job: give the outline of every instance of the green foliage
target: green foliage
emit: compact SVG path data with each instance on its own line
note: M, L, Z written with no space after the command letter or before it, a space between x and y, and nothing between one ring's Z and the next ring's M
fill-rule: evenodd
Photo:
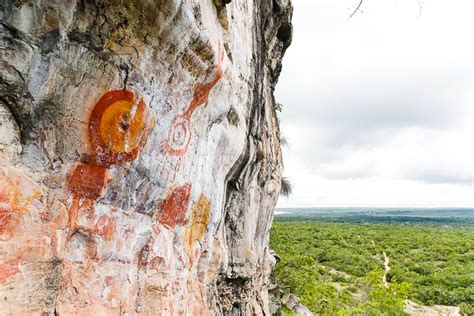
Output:
M282 309L283 315L288 316L297 316L299 315L289 309L285 306L284 305Z
M287 197L291 195L293 189L292 186L291 182L285 177L282 177L281 180L281 186L280 195Z
M274 105L274 109L279 112L282 112L283 108L283 105L281 103L275 102Z
M336 223L317 221L281 221L277 218L273 226L271 236L271 246L282 258L281 262L276 266L275 277L285 293L290 292L298 296L309 309L322 315L403 315L404 299L409 299L424 305L442 304L460 307L465 315L473 314L474 302L474 231L471 227L465 228L446 226L421 226L401 224L378 224ZM384 250L390 259L390 271L387 275L388 288L383 285L382 278L384 273L383 254Z
M372 315L378 315L382 314L389 315L399 315L404 314L404 301L408 298L410 285L404 281L402 284L393 281L386 288L381 281L384 272L381 269L372 271L365 277L360 280L359 288L367 289L367 300L355 309L355 314Z

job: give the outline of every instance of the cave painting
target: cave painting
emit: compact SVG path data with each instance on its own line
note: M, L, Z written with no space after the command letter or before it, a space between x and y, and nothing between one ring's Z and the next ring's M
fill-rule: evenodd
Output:
M197 240L198 241L202 239L207 229L210 219L211 211L211 205L209 199L202 193L192 208L189 221L189 225L185 235L187 250L192 263L193 255L193 246Z
M112 240L116 230L114 220L109 218L105 215L102 215L97 221L95 225L95 229L99 235L103 236L106 240Z
M0 272L0 284L4 283L15 275L19 270L20 261L27 250L40 253L44 251L44 247L39 247L35 240L32 239L36 238L34 220L47 212L42 201L43 196L40 190L31 180L21 173L14 170L0 167ZM27 230L24 225L24 221L31 222L33 218L33 224L29 225Z
M68 187L73 196L73 201L69 211L69 219L70 233L74 233L80 226L77 219L79 211L89 213L86 217L93 218L94 208L93 201L100 197L107 183L107 168L115 164L119 164L136 159L147 138L148 132L148 116L146 106L143 100L135 97L134 93L126 90L116 90L105 93L97 103L90 116L88 128L88 137L92 151L87 162L76 165L69 178ZM99 231L109 238L113 230L110 226L113 220L101 218L97 224L89 223L84 223L81 227L87 230ZM107 228L105 232L100 230L105 227ZM79 204L82 198L83 203Z
M192 185L188 183L182 186L174 188L165 198L160 205L160 211L157 216L158 221L164 226L168 228L173 228L177 225L183 224L186 214L188 206Z
M69 188L74 197L78 198L82 198L91 200L95 200L101 195L102 191L105 186L107 179L107 169L102 166L93 165L85 164L78 164L75 168L70 176L69 181Z
M214 72L214 77L208 83L197 83L194 87L193 96L191 102L183 113L179 114L174 117L170 126L166 137L163 143L163 147L166 154L174 158L170 158L163 163L163 167L159 177L166 180L170 173L173 173L172 180L173 182L177 172L180 168L182 163L181 158L187 151L191 138L191 118L193 114L199 107L203 107L207 105L209 94L223 76L223 72L222 65L224 53L222 47L218 44L217 63L209 67L205 70L205 74L208 75ZM206 46L209 50L213 50L209 42Z
M2 284L10 278L13 277L16 273L20 271L19 268L19 263L23 253L20 253L14 258L6 261L2 263L0 263L0 284Z
M134 160L145 143L147 135L147 113L145 104L143 100L135 100L133 92L122 90L117 90L106 93L98 102L90 116L88 134L90 143L95 155L95 162L99 165L107 167L112 164L119 164L128 161Z
M21 220L20 216L16 213L6 209L0 208L0 240L2 241L6 241L11 240L16 230L19 226L21 222Z

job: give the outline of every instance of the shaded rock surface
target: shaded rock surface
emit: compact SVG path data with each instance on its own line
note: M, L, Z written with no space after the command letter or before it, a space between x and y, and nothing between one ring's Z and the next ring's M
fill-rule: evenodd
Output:
M50 0L24 1L4 0L0 5L0 292L0 311L5 314L114 315L200 314L257 315L268 314L268 280L275 261L269 250L269 231L280 186L282 167L278 122L274 108L273 92L281 67L281 59L291 40L291 2L282 0L266 1L188 1Z

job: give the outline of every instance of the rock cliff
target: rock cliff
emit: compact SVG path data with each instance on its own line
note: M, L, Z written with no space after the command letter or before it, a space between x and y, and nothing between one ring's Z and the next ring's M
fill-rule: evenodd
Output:
M1 64L0 79L0 314L98 315L247 314L268 314L268 278L274 263L268 244L269 231L280 186L282 168L278 122L274 108L273 92L281 67L281 59L291 40L291 3L287 0L260 1L242 0L154 0L132 1L110 0L4 0L0 5Z

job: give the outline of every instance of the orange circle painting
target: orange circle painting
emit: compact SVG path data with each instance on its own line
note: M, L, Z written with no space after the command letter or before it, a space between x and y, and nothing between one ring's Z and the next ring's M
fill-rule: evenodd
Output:
M129 91L121 90L116 90L108 92L102 96L96 105L91 115L89 122L89 139L96 158L96 162L103 166L107 166L132 160L136 158L140 149L145 144L147 133L147 113L144 101L135 99L134 93Z

